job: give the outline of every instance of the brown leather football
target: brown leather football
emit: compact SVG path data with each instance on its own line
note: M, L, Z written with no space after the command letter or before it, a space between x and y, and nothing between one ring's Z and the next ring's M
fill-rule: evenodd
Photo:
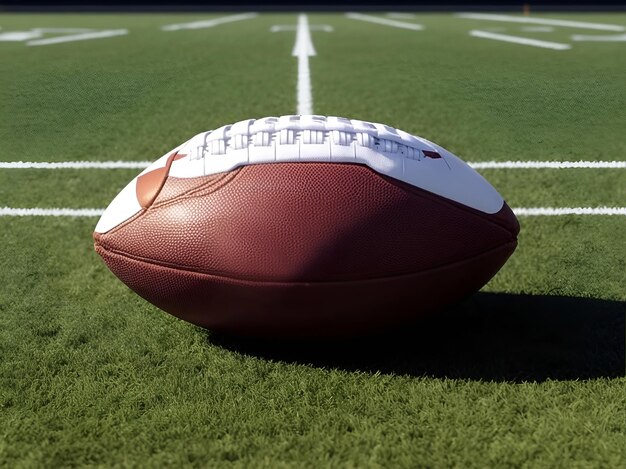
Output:
M501 267L516 248L519 225L511 210L492 186L460 159L436 144L385 125L334 117L310 116L285 116L244 121L197 135L148 167L113 200L94 230L95 247L113 273L143 298L177 317L209 329L262 337L316 337L358 335L414 321L478 291Z

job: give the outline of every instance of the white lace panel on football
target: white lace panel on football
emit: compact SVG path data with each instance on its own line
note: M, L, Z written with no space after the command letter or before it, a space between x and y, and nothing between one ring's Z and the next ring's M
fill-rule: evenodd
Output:
M308 115L289 115L246 120L195 136L178 150L188 156L173 162L169 173L171 177L187 178L213 174L228 171L243 165L282 162L319 162L364 164L377 172L487 213L496 213L503 207L503 200L496 190L479 174L456 156L432 142L386 125L339 117ZM149 171L165 164L164 160L156 163Z
M489 214L499 212L504 202L501 196L482 176L453 154L430 141L383 124L332 116L302 115L288 115L245 120L197 135L178 147L179 158L170 165L169 177L192 178L224 172L245 165L284 162L321 162L363 164L382 174ZM135 196L136 177L111 203L96 226L96 231L104 233L131 217L142 209ZM147 168L137 177L166 165L170 151Z

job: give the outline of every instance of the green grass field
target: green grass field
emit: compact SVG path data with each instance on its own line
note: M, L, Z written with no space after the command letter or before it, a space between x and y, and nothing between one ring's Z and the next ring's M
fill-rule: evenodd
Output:
M395 335L336 343L266 343L219 336L171 317L145 302L115 278L93 250L91 234L97 218L0 216L0 467L411 467L626 467L626 393L625 364L626 262L626 216L562 216L521 216L520 247L501 271L482 291L460 306ZM557 26L549 31L528 31L525 24L460 18L450 14L422 14L398 21L423 24L422 32L349 19L341 14L309 14L316 55L310 58L314 113L383 122L437 142L468 161L626 161L626 93L623 41L572 41L572 34L608 35L620 33ZM200 14L54 15L0 14L0 162L129 161L153 160L197 133L250 117L296 113L298 64L292 53L296 30L269 32L272 25L297 25L297 14L265 15L208 28L163 32L161 26L225 16ZM625 207L626 169L485 169L481 171L514 207ZM0 208L104 208L138 169L0 169ZM3 34L37 28L128 29L128 35L39 46L1 39ZM560 51L469 36L474 29L572 45ZM626 26L626 14L557 14L540 17ZM69 33L47 32L42 39ZM314 28L329 24L333 32Z

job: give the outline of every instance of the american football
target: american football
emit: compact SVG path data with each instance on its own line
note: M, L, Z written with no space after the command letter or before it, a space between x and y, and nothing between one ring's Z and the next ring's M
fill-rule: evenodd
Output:
M381 2L154 0L0 0L0 468L365 468L626 468L624 409L626 401L626 127L624 66L626 18L623 1Z
M246 120L197 135L154 162L124 188L104 212L94 231L95 248L114 274L138 294L170 314L211 330L261 337L312 337L345 336L374 332L410 322L437 311L478 291L501 267L517 247L518 221L501 196L485 179L456 156L435 143L387 125L337 117L290 115Z

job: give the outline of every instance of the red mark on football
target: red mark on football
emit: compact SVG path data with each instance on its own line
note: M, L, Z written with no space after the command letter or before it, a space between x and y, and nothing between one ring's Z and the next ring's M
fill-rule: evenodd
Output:
M172 162L178 159L185 157L186 155L174 152L168 158L165 166L153 170L142 175L137 178L136 189L136 196L142 208L148 208L152 203L161 190L167 178Z

